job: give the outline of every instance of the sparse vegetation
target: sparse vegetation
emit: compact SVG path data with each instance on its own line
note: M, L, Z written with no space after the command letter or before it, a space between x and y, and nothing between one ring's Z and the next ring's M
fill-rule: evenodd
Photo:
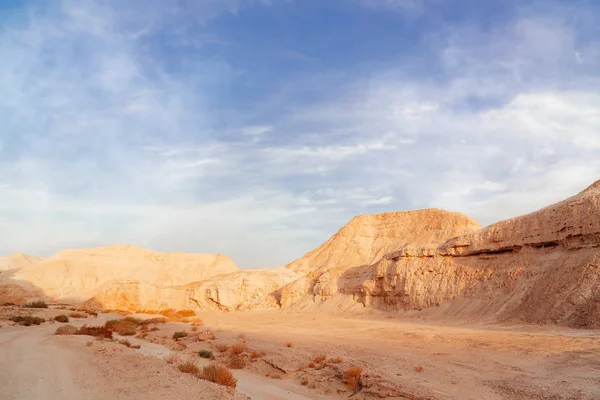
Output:
M234 378L232 373L226 368L217 364L213 363L203 368L203 369L198 376L200 378L212 382L225 386L235 388L237 384L237 380Z
M320 363L324 362L327 358L328 357L324 354L320 354L316 356L314 360L315 363Z
M136 334L138 326L143 322L138 319L131 317L127 317L119 320L110 320L105 323L106 328L114 331L123 336L132 336Z
M69 316L71 318L81 319L89 317L88 316L88 314L77 312L72 312L74 313L70 313Z
M424 371L424 368L421 366L419 366L415 368L415 371L419 373Z
M166 357L166 362L170 364L174 364L179 362L179 356L175 353L170 353L169 356Z
M113 331L105 326L83 326L77 330L74 334L77 335L83 335L92 336L96 337L101 336L106 339L112 339L113 335Z
M311 368L315 368L315 363L314 362L310 362L308 366Z
M198 329L198 327L196 326L192 326L191 329L191 331L196 332Z
M76 333L77 329L77 328L71 325L64 325L62 326L61 326L55 331L55 335L73 335Z
M245 359L239 354L231 354L229 360L228 366L233 369L241 369L245 368L247 364Z
M188 335L188 333L184 331L180 331L182 332L175 332L172 337L173 339L177 341L178 339L187 337Z
M309 382L308 377L304 376L301 381L301 385L306 386L310 383Z
M167 322L167 319L163 317L154 317L156 318L152 318L144 320L141 321L141 325L158 324L163 324Z
M88 341L87 343L86 341L86 346L88 346L89 347L93 345L93 341Z
M48 304L46 302L42 301L33 301L29 303L28 303L22 307L26 308L48 308Z
M9 319L12 321L19 324L20 325L28 326L35 325L39 325L44 322L45 322L45 319L43 318L31 316L16 316Z
M221 343L217 344L216 344L215 348L220 352L225 352L229 350L229 345Z
M195 363L191 361L187 361L178 365L178 368L181 372L196 375L198 375L200 371L196 363Z
M193 318L191 322L192 326L203 326L204 324L202 319L198 318Z
M343 358L339 357L334 357L336 358L331 358L329 361L333 364L340 364L344 361Z
M289 342L286 344L286 347L290 348L293 347L293 343Z
M208 350L202 350L198 353L201 358L210 359L214 358L213 355L212 351Z
M360 378L362 374L363 370L360 366L354 366L345 371L345 374L346 380L348 387L352 390L356 390L357 385L360 381Z
M63 323L68 323L69 321L69 317L63 314L55 317L54 318L55 321Z
M238 355L246 351L247 349L247 347L245 343L239 343L231 346L231 350L232 354Z

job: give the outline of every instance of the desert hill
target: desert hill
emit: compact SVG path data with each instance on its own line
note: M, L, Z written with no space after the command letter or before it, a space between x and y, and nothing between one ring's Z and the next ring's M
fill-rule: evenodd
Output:
M17 293L24 299L42 294L52 300L67 301L86 301L99 307L129 309L184 308L224 310L222 311L290 308L295 310L332 311L376 309L399 312L419 310L426 315L494 322L501 321L558 324L577 327L600 327L600 180L577 195L533 213L507 220L482 228L473 220L461 214L434 209L357 216L321 246L282 268L240 271L229 257L221 255L161 254L131 246L113 246L96 249L68 250L43 260L17 256L1 265L11 266L12 272L0 274L0 293Z

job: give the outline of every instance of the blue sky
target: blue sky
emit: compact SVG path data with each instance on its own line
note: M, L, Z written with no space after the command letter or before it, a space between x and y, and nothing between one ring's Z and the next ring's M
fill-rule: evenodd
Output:
M322 0L36 1L0 0L0 253L24 252L46 256L65 248L127 243L162 251L217 252L231 255L241 268L280 266L316 247L356 214L438 207L465 213L484 225L533 210L572 195L600 177L600 3L596 1Z

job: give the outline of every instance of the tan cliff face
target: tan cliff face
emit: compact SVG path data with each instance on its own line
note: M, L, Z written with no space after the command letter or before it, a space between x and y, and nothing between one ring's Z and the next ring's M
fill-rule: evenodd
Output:
M281 268L240 271L229 257L221 255L163 254L128 246L65 251L43 261L19 255L1 265L11 266L10 271L0 271L0 300L44 296L54 300L77 299L102 307L135 310L141 309L184 308L232 311L277 309L282 308L334 311L373 309L392 311L420 310L422 314L443 318L457 318L489 322L553 323L576 327L600 327L600 180L579 194L533 213L499 222L482 229L475 221L461 214L435 209L357 216L322 245L299 259Z

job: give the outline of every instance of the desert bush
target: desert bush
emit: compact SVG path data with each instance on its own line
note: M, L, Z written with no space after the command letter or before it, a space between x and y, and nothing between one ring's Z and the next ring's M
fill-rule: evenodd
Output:
M245 359L239 354L231 354L229 358L228 366L233 369L241 369L245 368L247 364Z
M227 352L225 351L229 350L229 345L221 343L220 343L215 346L215 348L220 352Z
M154 317L156 318L151 318L144 320L141 321L141 325L158 324L163 324L167 322L167 319L163 317Z
M201 358L210 359L214 358L213 357L213 355L212 351L208 350L202 350L198 353Z
M87 316L89 315L84 313L78 312L74 312L69 314L69 317L74 318L81 319L89 317Z
M363 370L360 366L354 366L345 371L345 375L348 387L352 390L356 390L356 387L362 374Z
M19 324L20 325L28 326L35 325L39 325L44 322L46 322L44 318L29 316L15 316L10 319L10 320Z
M237 384L237 380L234 378L232 373L226 368L217 364L213 363L203 368L198 377L205 380L225 386L235 388Z
M69 322L69 318L65 315L59 315L54 318L55 321L63 323L67 323Z
M77 329L77 328L71 325L63 325L65 326L61 326L55 331L55 335L73 335L76 333Z
M120 320L115 319L107 321L105 324L106 328L114 331L123 336L132 336L136 334L138 325L140 325L141 321L132 317L128 317Z
M320 354L316 356L314 360L315 363L319 363L324 362L327 358L328 357L324 354Z
M340 364L344 361L343 358L339 357L334 357L336 358L331 358L329 361L334 364Z
M247 349L247 347L245 343L239 343L231 346L231 352L234 354L238 355L246 351Z
M286 347L290 348L293 347L293 343L289 342L286 344Z
M187 332L183 331L181 332L175 332L172 337L175 340L179 340L177 339L183 338L188 336Z
M48 306L46 302L42 301L33 301L29 303L28 303L22 307L26 308L48 308Z
M3 306L14 306L17 304L10 302L7 302L3 303Z
M198 375L200 371L196 363L195 363L191 361L187 361L183 363L180 363L178 366L179 371L190 374L197 375Z
M113 339L113 331L105 326L83 326L76 331L75 335L83 335L92 336L96 337L101 336L106 339Z
M301 385L306 386L310 383L309 382L308 377L304 376L301 381Z

